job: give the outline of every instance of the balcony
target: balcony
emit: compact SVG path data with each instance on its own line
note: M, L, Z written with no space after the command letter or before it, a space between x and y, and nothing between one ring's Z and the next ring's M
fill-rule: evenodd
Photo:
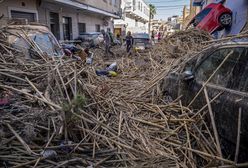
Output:
M145 11L142 11L137 8L135 7L137 6L133 6L133 4L131 0L129 0L128 2L127 0L124 11L125 12L127 17L137 20L141 22L144 22L145 23L149 21L149 16L148 16L143 12Z

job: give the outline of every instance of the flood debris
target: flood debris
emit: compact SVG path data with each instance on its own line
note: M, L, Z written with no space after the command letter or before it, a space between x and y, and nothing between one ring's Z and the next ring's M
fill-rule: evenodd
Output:
M151 52L147 56L131 57L119 57L117 62L119 74L116 78L103 78L95 75L95 67L103 66L102 59L95 51L94 56L94 62L92 66L60 58L49 58L37 51L39 59L31 60L25 60L25 55L4 41L4 31L0 31L2 39L0 41L0 93L11 93L11 102L6 108L4 103L0 105L0 167L7 167L84 167L188 167L212 167L220 165L227 166L235 166L234 162L220 157L211 126L205 122L204 118L208 112L207 105L199 111L195 112L184 106L177 100L169 103L164 101L163 94L160 88L160 82L170 70L171 62L155 60ZM191 52L199 49L188 44L185 46L179 45L178 50L173 58L185 53L183 47L188 47ZM193 42L200 45L199 41L193 41L184 33L178 33L183 37L184 41ZM206 40L210 39L207 35L196 32L199 38ZM172 36L170 41L171 45L175 45L178 37ZM145 61L145 65L137 63L137 59ZM35 44L32 49L36 51Z

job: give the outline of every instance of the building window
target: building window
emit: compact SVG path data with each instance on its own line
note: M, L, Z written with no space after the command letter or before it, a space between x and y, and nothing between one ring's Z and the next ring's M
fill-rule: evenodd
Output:
M138 20L135 20L135 27L138 27Z
M100 32L101 27L99 26L101 25L97 24L95 26L96 32Z
M80 35L86 32L86 23L78 23L78 25L79 35Z
M35 22L36 20L36 14L34 13L25 12L19 11L11 10L11 17L14 19L25 19L30 22Z

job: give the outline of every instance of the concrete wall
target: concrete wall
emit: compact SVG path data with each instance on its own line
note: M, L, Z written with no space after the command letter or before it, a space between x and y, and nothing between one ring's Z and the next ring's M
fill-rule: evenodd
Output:
M148 33L148 23L144 24L144 23L138 21L137 23L135 20L134 20L130 18L125 18L125 22L127 23L126 31L131 31L133 33Z
M103 23L103 19L105 19L101 16L92 14L79 13L79 18L78 22L81 23L86 23L86 31L90 32L94 32L96 31L95 29L95 25L97 24L101 26L101 29L105 29L106 31L107 27L108 27L112 29L110 30L113 30L113 26L110 21L109 24L109 26L104 26Z
M120 8L121 0L75 0L77 1L88 5L93 6L99 9L113 13L114 12L118 12Z

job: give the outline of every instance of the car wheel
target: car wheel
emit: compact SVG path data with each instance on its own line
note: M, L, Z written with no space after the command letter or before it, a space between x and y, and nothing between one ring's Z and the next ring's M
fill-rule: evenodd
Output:
M232 23L232 15L228 13L225 13L221 15L219 19L219 21L223 27L227 27L231 25Z

